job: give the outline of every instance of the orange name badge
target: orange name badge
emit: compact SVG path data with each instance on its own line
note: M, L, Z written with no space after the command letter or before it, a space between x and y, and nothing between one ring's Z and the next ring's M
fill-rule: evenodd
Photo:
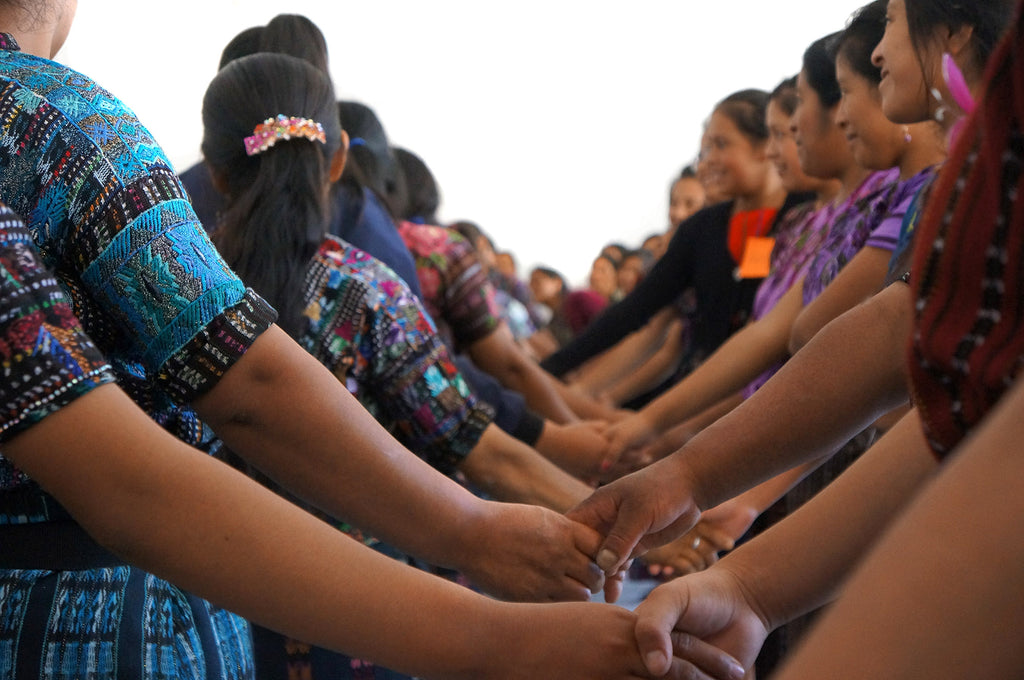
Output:
M775 243L775 239L770 237L749 237L746 241L742 260L736 273L739 279L753 279L766 277L770 273L771 256Z

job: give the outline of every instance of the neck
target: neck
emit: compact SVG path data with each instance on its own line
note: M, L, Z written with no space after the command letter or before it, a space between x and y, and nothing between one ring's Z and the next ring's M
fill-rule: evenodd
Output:
M837 195L837 200L844 200L850 196L864 181L873 172L855 162L851 162L847 169L843 172L839 179L841 188Z
M56 28L55 22L43 20L37 20L29 17L24 11L11 7L0 10L0 31L11 34L17 42L22 52L48 59L52 58L55 52L54 47Z
M823 180L820 185L816 188L816 207L820 208L836 200L840 200L840 196L843 186L839 179Z
M765 208L780 208L785 200L786 192L779 177L773 172L769 172L763 186L755 193L736 196L733 211L740 212Z
M932 122L925 122L909 125L908 129L911 139L898 165L900 174L900 180L906 180L928 167L941 163L946 157L946 148L944 143L945 133L939 126Z

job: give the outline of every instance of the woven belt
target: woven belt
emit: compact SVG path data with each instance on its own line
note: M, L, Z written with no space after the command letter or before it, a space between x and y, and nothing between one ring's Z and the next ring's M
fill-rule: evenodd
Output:
M58 571L71 571L123 566L127 565L124 561L95 542L78 523L68 520L23 524L0 524L0 569L34 569Z

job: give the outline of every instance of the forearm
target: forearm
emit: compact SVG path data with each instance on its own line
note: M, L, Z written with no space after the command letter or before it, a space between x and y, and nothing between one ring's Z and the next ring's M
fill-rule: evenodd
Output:
M664 310L641 329L629 335L614 346L586 363L578 370L578 376L572 383L594 394L609 389L627 377L654 354L666 337L666 325L662 318L673 310Z
M789 357L788 344L792 324L802 305L800 291L795 285L765 317L751 323L733 335L691 373L671 389L643 409L645 419L659 432L663 432L713 406L721 400L743 388L762 373Z
M779 371L746 401L701 432L674 456L698 485L701 507L713 506L797 465L831 454L886 412L907 402L904 349L913 313L909 305L871 302L859 306L830 323L802 350L785 363Z
M1024 608L1024 590L1020 586L1020 566L1024 560L1024 543L1020 539L1020 519L1024 514L1024 496L1020 492L1020 481L1024 476L1024 458L1020 454L1024 428L1024 389L1018 386L935 480L896 523L844 588L843 594L779 676L784 679L809 677L848 678L885 677L897 680L1018 677L1024 664L1024 647L1018 642Z
M454 566L451 560L462 554L460 537L465 517L472 517L479 501L456 483L435 471L393 439L326 369L275 327L262 335L239 362L218 383L213 390L195 403L196 409L228 447L296 495L336 517L341 518L410 553L439 565ZM422 532L422 518L430 517L434 531ZM381 499L401 499L401 502L385 502Z
M793 514L727 556L720 565L736 575L763 618L773 629L830 601L843 581L885 528L935 470L937 464L926 443L915 410L881 439L839 478Z
M680 329L676 327L677 332L669 334L655 353L613 385L606 393L613 403L620 405L653 389L673 376L679 365L683 348L682 339L679 334Z
M482 438L463 462L460 469L471 482L498 500L539 505L560 512L565 512L590 494L592 489L542 456L536 451L509 436L492 424L486 429Z
M486 666L480 642L470 640L465 620L492 621L487 602L465 589L410 569L361 545L221 463L184 445L159 428L112 384L79 399L6 445L4 452L49 490L97 540L130 562L251 619L303 640L419 674L446 675L466 665ZM437 634L447 641L443 650L436 649ZM459 617L443 615L458 610Z

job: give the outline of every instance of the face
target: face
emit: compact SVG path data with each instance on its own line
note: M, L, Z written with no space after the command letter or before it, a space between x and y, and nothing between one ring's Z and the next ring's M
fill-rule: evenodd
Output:
M495 254L495 265L497 269L510 278L515 278L516 274L516 264L512 254L505 252L500 252Z
M848 165L848 155L844 152L842 132L835 122L835 108L825 106L817 92L809 83L805 71L800 71L797 80L798 103L791 120L793 135L800 167L805 174L816 178L829 179L840 177Z
M678 178L673 185L670 192L669 219L669 224L674 226L679 224L704 206L705 194L704 188L700 181L694 177Z
M589 280L590 288L605 297L609 297L614 294L618 287L617 272L614 266L605 258L601 257L596 259L592 265Z
M553 302L561 292L561 283L557 278L549 276L538 269L530 273L529 286L534 299L540 302L546 304Z
M841 54L837 60L836 72L842 96L837 117L838 124L845 133L851 151L858 164L865 168L873 170L884 170L897 165L906 146L902 127L889 120L883 111L878 88L869 80L852 69Z
M941 82L939 58L931 55L932 50L919 55L911 39L904 0L890 0L887 7L886 27L883 38L872 54L872 62L881 69L882 80L878 88L884 113L889 119L899 124L909 124L923 121L933 117L935 102L925 82L937 83ZM922 71L922 63L931 66L928 76Z
M766 121L769 132L769 140L766 150L767 157L774 165L786 190L792 192L802 190L808 183L807 176L803 173L800 163L797 146L792 132L793 122L793 117L787 114L777 102L773 100L768 105L766 116Z
M618 289L624 294L628 294L632 291L643 276L643 262L640 257L634 256L627 256L617 272Z
M701 156L698 170L709 199L720 197L732 198L755 193L764 186L766 173L769 169L763 143L755 143L742 133L730 117L719 111L712 114L702 137Z

